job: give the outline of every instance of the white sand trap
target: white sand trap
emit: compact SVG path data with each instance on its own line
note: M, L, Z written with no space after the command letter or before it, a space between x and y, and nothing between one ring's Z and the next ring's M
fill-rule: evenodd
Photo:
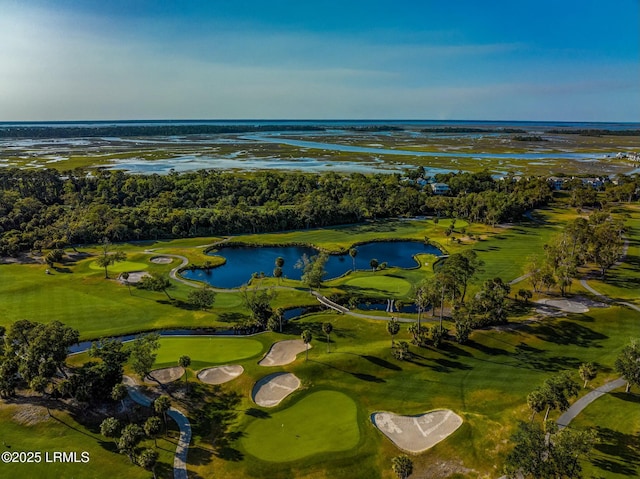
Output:
M588 307L580 301L574 301L566 299L542 299L535 302L542 306L535 311L541 314L553 315L554 310L567 313L585 313L589 311Z
M276 373L266 376L255 383L252 393L252 399L258 405L264 407L274 407L301 386L300 380L293 373Z
M450 435L463 423L462 418L450 410L436 410L417 416L402 416L387 412L378 412L371 415L371 422L400 449L412 453L420 453L432 447Z
M173 262L173 259L169 257L163 256L159 256L155 257L153 257L149 260L153 263L158 264L169 264Z
M145 378L145 383L150 384L157 384L158 382L162 384L166 384L175 381L183 376L185 369L179 366L175 366L177 367L172 367L154 370L149 374L150 378Z
M132 272L128 272L128 278L126 282L130 284L135 284L141 281L142 278L146 276L150 276L149 272L143 271L136 271ZM125 285L125 281L122 277L122 273L118 276L118 280Z
M274 343L267 354L258 364L262 366L279 366L288 364L295 361L297 354L306 351L307 346L300 338L295 340L287 340ZM309 348L313 347L309 343Z
M244 368L240 365L226 365L224 366L215 367L204 369L198 372L197 376L199 380L207 384L222 384L230 381L238 377L244 372Z

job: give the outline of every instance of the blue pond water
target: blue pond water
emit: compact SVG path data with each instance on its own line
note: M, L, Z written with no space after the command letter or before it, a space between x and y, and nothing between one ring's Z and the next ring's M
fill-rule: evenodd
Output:
M274 247L223 247L213 254L225 257L227 262L221 266L207 271L203 270L185 271L181 274L187 279L206 282L212 286L220 288L238 288L249 281L253 273L263 273L267 276L272 276L276 258L280 257L284 258L283 275L290 279L300 280L303 271L295 266L305 253L309 257L319 254L315 248L298 246ZM409 268L419 266L413 256L417 254L430 254L439 255L443 254L436 247L415 241L401 241L399 242L375 242L363 244L356 247L356 269L362 270L370 268L370 261L375 258L380 263L386 262L389 267ZM338 277L351 270L353 266L352 259L347 253L343 255L331 255L325 267L327 272L325 279Z

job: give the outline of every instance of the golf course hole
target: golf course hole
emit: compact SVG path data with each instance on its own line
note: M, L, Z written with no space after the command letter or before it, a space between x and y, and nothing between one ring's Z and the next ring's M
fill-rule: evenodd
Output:
M307 345L300 339L293 340L285 340L274 343L267 354L258 364L261 366L279 366L291 363L296 359L297 354L303 352L307 349ZM309 343L309 348L313 347Z
M320 391L309 394L290 407L271 414L265 419L257 419L248 426L241 440L242 445L246 452L259 459L272 462L290 462L321 453L347 451L357 446L360 440L360 431L357 418L357 406L349 396L337 391Z
M177 366L173 367L164 368L160 369L157 369L149 373L149 377L145 379L145 383L151 384L155 384L159 383L163 384L167 384L177 380L183 376L185 371L184 368Z
M244 368L240 365L224 365L226 366L221 366L204 369L198 372L197 375L198 379L204 383L217 385L218 384L222 384L230 381L238 377L244 372Z
M158 368L172 366L178 363L176 359L187 353L192 361L190 367L194 370L198 370L213 366L228 364L259 355L264 349L262 343L254 339L248 338L203 336L173 337L167 336L159 338L160 347L158 351L154 367Z
M371 422L401 450L412 453L420 453L432 447L443 440L458 429L463 422L462 418L449 409L432 411L418 416L403 416L388 412L378 412L371 415Z
M293 373L277 373L266 376L255 383L252 393L252 399L258 405L264 407L273 407L277 405L284 399L300 387L300 381Z
M169 264L173 262L173 258L168 257L164 256L158 256L157 257L153 257L149 260L155 264Z

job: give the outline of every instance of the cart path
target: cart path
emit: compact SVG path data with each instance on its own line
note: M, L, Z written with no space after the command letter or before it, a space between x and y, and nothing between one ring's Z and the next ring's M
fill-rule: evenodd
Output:
M595 389L579 399L568 408L556 421L560 429L566 427L580 412L597 399L614 390L622 387L626 384L626 380L622 378L617 379L609 382Z
M174 459L174 479L188 479L186 465L188 450L191 439L191 426L188 419L181 412L174 408L170 408L167 415L177 423L180 431L180 435ZM137 384L134 379L128 376L123 376L123 383L126 385L128 393L132 400L143 406L152 407L152 400L141 392Z

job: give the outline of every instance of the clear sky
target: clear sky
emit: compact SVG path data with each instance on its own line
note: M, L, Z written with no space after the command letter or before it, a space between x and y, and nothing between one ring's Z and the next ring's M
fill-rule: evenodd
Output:
M244 0L0 0L0 121L122 119L453 119L607 121L640 121L640 0L458 0L454 1Z

